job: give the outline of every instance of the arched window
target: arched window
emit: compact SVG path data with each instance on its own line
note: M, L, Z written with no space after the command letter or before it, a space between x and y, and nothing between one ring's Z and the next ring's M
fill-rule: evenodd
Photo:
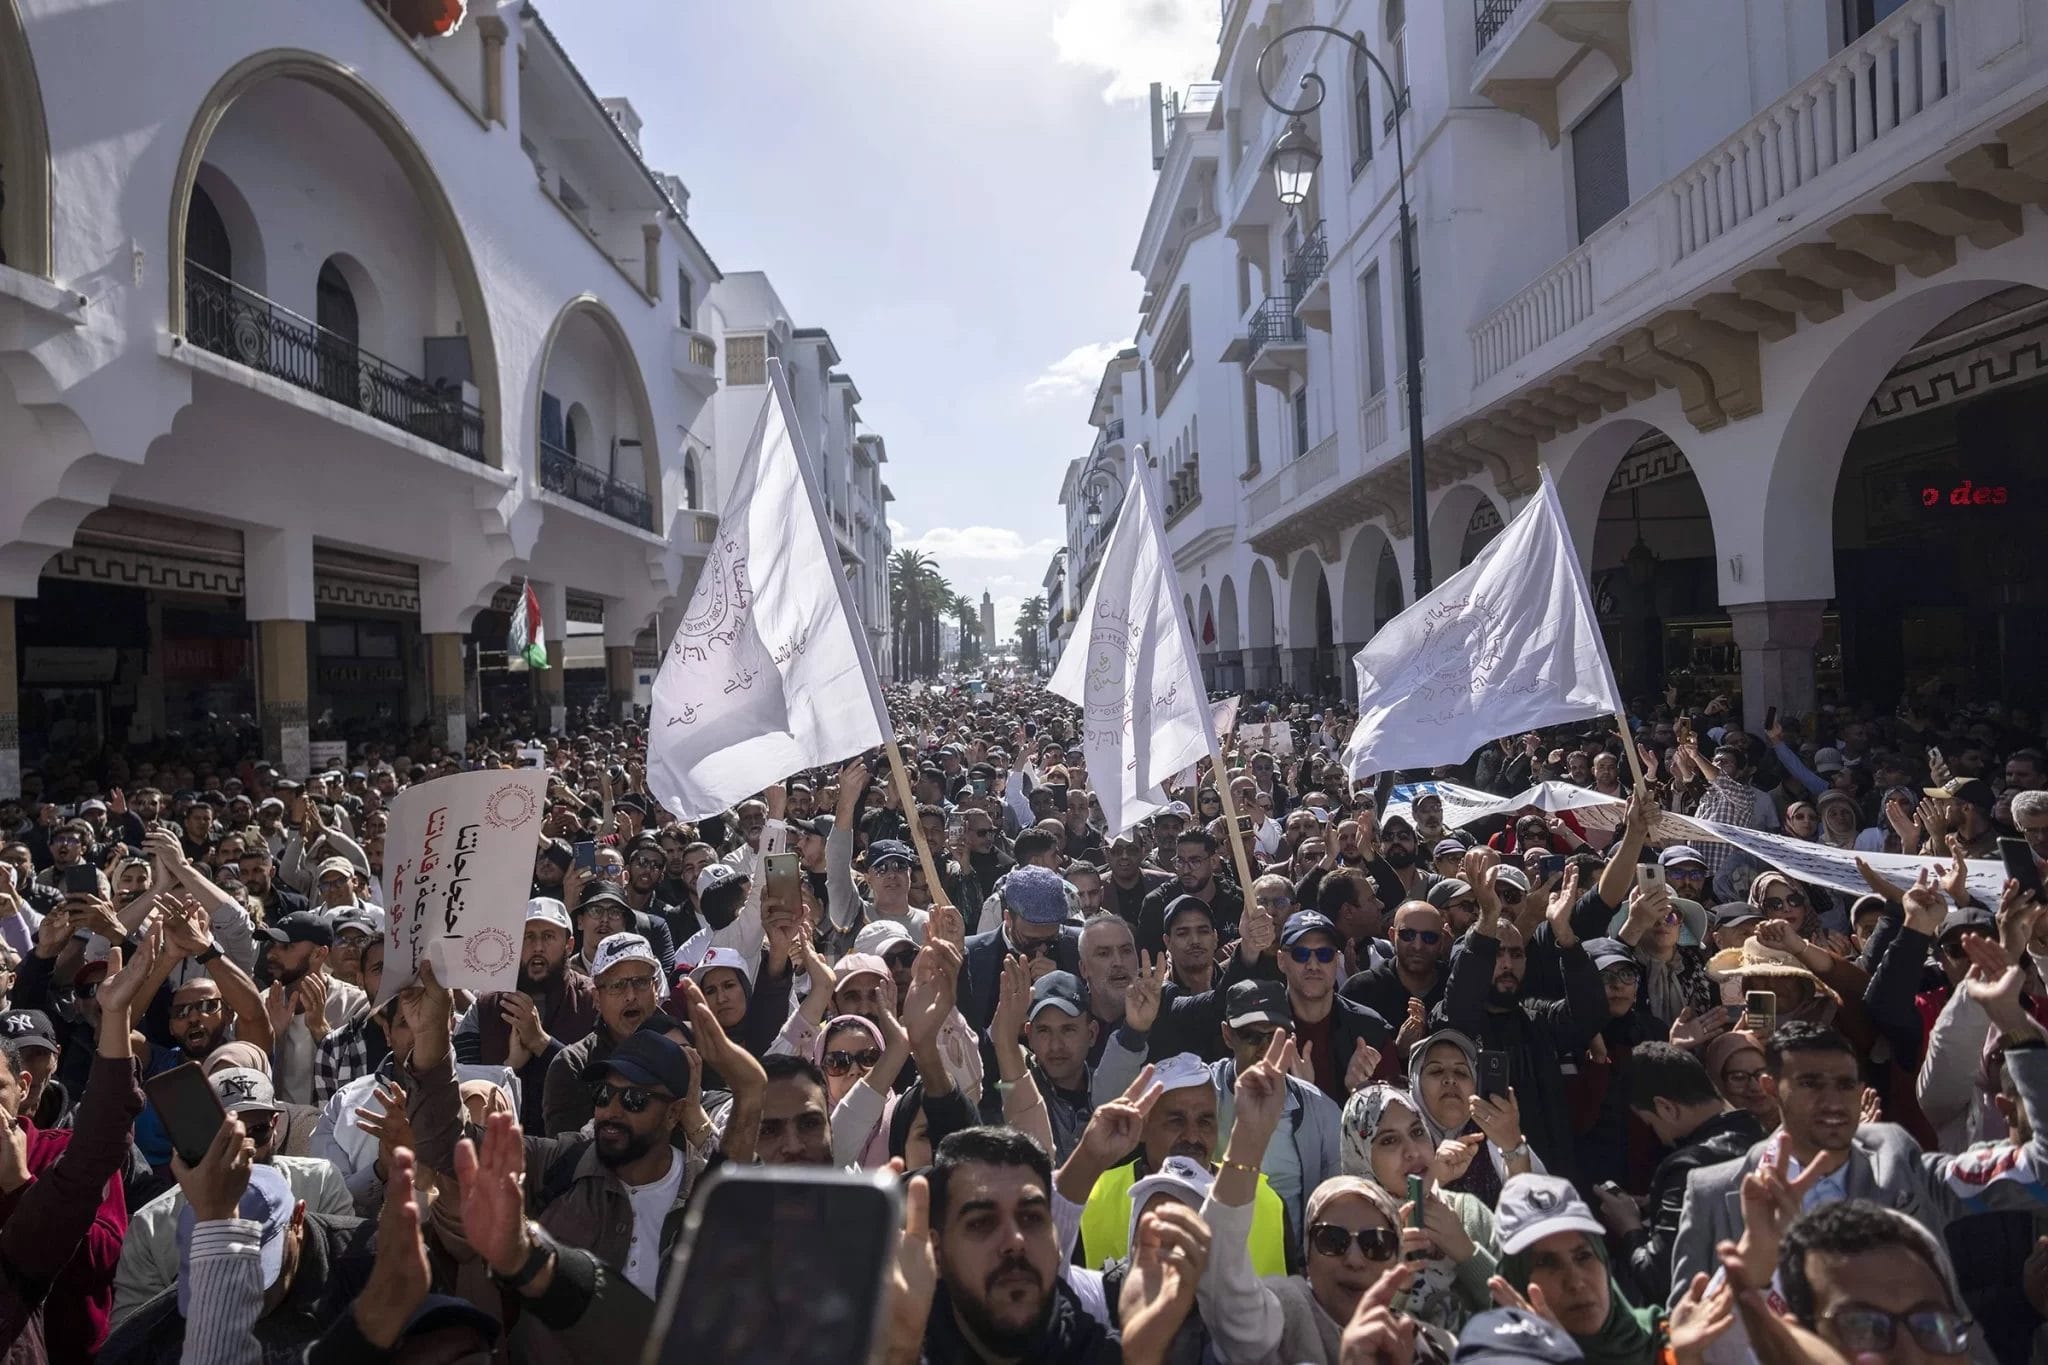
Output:
M1400 104L1406 106L1409 83L1405 49L1405 0L1387 0L1385 12L1386 60L1395 86L1400 93ZM1398 111L1389 110L1389 118Z
M592 444L591 420L587 409L580 403L572 403L567 414L564 433L565 449L572 458L580 459L580 450Z
M335 401L357 407L369 407L371 398L359 373L358 352L360 321L354 293L337 265L331 260L322 265L316 281L316 322L320 330L317 341L323 395Z
M694 451L686 451L683 467L684 499L684 507L689 510L699 510L699 476L697 459Z
M1371 115L1371 88L1373 73L1370 61L1362 52L1354 51L1351 61L1351 77L1354 153L1352 172L1355 179L1371 161L1375 136ZM1362 47L1367 42L1363 32L1354 35Z
M195 185L188 206L186 228L186 258L224 281L233 278L233 257L231 241L224 221L212 199L204 189Z

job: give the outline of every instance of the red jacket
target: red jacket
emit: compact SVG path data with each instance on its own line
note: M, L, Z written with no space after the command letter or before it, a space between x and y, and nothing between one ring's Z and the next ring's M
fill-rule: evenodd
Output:
M58 1276L45 1307L45 1337L52 1360L88 1360L104 1344L110 1320L115 1272L129 1220L124 1183L118 1174L107 1181L92 1225L77 1253ZM39 1180L69 1145L74 1134L68 1129L39 1129L24 1118L29 1170ZM0 1209L10 1209L15 1201L3 1200Z
M0 1359L11 1365L21 1362L72 1361L88 1358L60 1341L59 1332L92 1330L103 1336L111 1302L111 1278L127 1222L123 1208L118 1227L108 1230L104 1200L126 1157L133 1120L144 1103L133 1058L94 1058L78 1112L77 1127L57 1149L55 1159L14 1193L0 1196ZM84 1261L81 1272L101 1286L103 1295L94 1306L81 1294L67 1292L67 1275Z

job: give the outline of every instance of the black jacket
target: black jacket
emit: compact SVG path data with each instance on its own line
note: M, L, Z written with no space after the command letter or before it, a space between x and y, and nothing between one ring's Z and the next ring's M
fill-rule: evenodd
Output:
M991 1079L986 1089L993 1094L993 1078L999 1074L989 1033L999 996L1002 966L1009 950L1001 925L991 931L967 937L958 979L956 1005L961 1016L980 1039L984 1076ZM1054 943L1052 958L1055 968L1080 976L1078 929L1063 927Z
M1621 1239L1622 1265L1634 1302L1661 1303L1669 1302L1673 1257L1690 1173L1697 1169L1742 1157L1766 1135L1759 1122L1747 1111L1732 1108L1705 1122L1659 1162L1653 1174L1642 1227Z
M1177 877L1151 890L1142 901L1134 935L1138 949L1156 954L1165 950L1164 919L1166 906L1186 893ZM1232 882L1219 875L1213 881L1210 902L1220 944L1238 938L1238 926L1246 893Z
M1466 1033L1483 1047L1509 1054L1509 1078L1520 1105L1525 1136L1551 1173L1575 1180L1580 1170L1561 1065L1583 1051L1608 1018L1607 1000L1599 974L1580 944L1558 950L1566 994L1563 1000L1521 999L1517 1008L1497 1011L1488 1007L1500 940L1474 932L1467 935L1453 958L1443 1004L1432 1013L1431 1030L1447 1026Z
M1343 998L1373 1010L1384 1020L1396 1024L1405 1019L1411 993L1400 979L1395 961L1387 957L1352 975L1341 987ZM1426 1009L1433 1009L1443 1000L1449 972L1440 966L1434 986L1422 999Z
M1052 1309L1044 1329L1014 1358L1022 1365L1110 1365L1123 1359L1117 1337L1095 1319L1062 1276L1054 1281ZM986 1359L961 1330L955 1318L946 1286L942 1282L935 1290L927 1322L923 1356L924 1365L977 1365Z

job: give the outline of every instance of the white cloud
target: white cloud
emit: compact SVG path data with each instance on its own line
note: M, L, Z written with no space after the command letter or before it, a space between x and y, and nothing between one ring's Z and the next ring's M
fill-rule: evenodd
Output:
M907 528L902 522L894 518L888 518L887 524L892 540L899 543L907 537Z
M1028 543L1015 531L1004 528L972 526L961 528L934 528L915 538L898 538L897 548L920 551L943 563L958 560L989 561L1039 561L1041 568L1062 542L1050 538Z
M1053 363L1025 386L1024 396L1030 402L1045 402L1089 398L1101 382L1104 367L1120 352L1133 344L1129 338L1118 342L1084 344L1075 348Z
M1210 77L1217 55L1218 9L1213 0L1065 0L1052 19L1052 34L1061 62L1109 74L1110 80L1104 90L1104 101L1143 99L1150 83L1156 80L1173 88Z

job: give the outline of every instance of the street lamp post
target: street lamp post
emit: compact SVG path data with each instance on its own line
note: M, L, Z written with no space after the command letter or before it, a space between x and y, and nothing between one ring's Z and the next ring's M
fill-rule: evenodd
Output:
M1389 91L1396 145L1402 260L1402 277L1415 593L1419 597L1433 586L1427 527L1427 476L1422 429L1422 412L1419 290L1413 256L1418 246L1406 183L1407 171L1399 111L1403 93L1384 66L1362 40L1337 28L1314 24L1292 27L1275 36L1262 51L1256 63L1261 95L1272 108L1289 116L1291 122L1268 156L1280 202L1291 209L1305 201L1322 153L1302 118L1322 107L1326 93L1325 82L1313 69L1303 75L1300 85L1308 94L1304 104L1293 108L1277 100L1267 86L1266 60L1287 38L1311 32L1332 36L1350 45L1379 75Z

